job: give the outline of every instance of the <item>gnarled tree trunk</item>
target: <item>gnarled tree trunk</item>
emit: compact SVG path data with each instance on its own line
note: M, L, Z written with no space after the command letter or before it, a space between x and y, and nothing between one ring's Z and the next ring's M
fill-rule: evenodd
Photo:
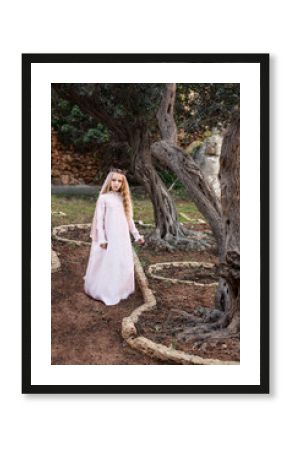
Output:
M180 148L165 141L155 142L151 147L152 154L162 163L173 171L186 189L188 194L208 222L216 239L219 250L222 244L222 223L220 206L218 200L212 192L199 168L190 156L185 154Z
M220 170L222 218L222 238L220 250L220 260L219 269L220 279L215 299L216 309L205 308L204 313L201 317L178 310L174 311L172 331L177 333L177 338L195 343L204 341L224 339L230 336L238 338L240 329L240 137L239 113L237 111L233 116L232 122L224 138L221 151Z
M195 242L188 237L191 233L183 227L178 221L176 207L165 185L159 176L152 162L149 134L149 130L135 127L133 131L128 129L129 143L133 150L131 162L131 168L136 178L145 188L151 200L153 206L156 229L146 238L147 245L154 244L155 247L164 248L171 251L177 246L189 249L194 248Z
M217 242L220 251L222 244L222 233L221 210L220 202L203 175L198 166L194 161L192 157L185 153L177 144L177 129L173 115L176 91L176 84L172 83L166 85L166 89L157 115L162 140L151 144L152 155L164 165L170 168L184 185L189 195L210 225Z
M220 263L220 281L216 296L216 306L226 312L232 328L238 329L239 325L240 282L240 125L238 113L236 113L234 117L230 128L224 139L221 152L220 163L220 174L221 192L222 214L223 241L221 250Z

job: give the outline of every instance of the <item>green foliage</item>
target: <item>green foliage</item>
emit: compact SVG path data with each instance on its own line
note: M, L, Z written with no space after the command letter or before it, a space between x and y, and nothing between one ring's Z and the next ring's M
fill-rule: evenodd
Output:
M82 152L91 150L95 145L105 143L110 140L110 132L104 124L98 122L88 115L82 112L79 106L71 103L57 96L52 89L52 127L58 132L58 136L61 142L65 145L73 144L77 151Z
M211 135L211 129L214 127L218 129L224 128L228 123L235 108L239 108L240 94L240 85L236 83L189 83L187 84L177 84L177 90L175 110L175 118L178 127L182 127L188 133L199 133L203 139Z
M157 170L160 177L168 189L174 182L174 189L177 190L181 188L182 187L182 183L179 181L174 173L168 169L165 169L161 170Z
M95 142L101 143L106 142L108 142L110 136L108 130L102 126L103 125L99 123L96 128L89 128L85 133L83 136L83 142L87 144Z
M130 128L139 127L147 130L156 138L159 134L156 114L160 104L165 87L164 83L76 83L58 85L58 94L52 88L52 126L58 130L60 139L65 143L73 143L78 148L84 150L96 144L104 143L112 140L112 131L107 128L111 124L99 123L92 115L83 112L75 102L80 99L79 103L89 104L92 111L94 107L99 111L105 113L106 117L112 118L120 128ZM178 128L183 128L185 132L184 144L191 142L193 134L202 140L210 135L213 127L220 129L226 126L230 120L233 109L239 107L240 85L232 83L178 83L175 107L175 119ZM68 97L72 102L63 99Z
M102 107L106 113L116 119L125 119L131 125L144 124L145 120L149 125L156 122L156 113L161 100L164 87L164 84L142 83L104 83L100 84L83 84L80 91L83 95L95 99L97 105Z
M168 189L171 188L171 194L173 194L179 198L187 198L187 194L183 184L181 182L176 176L173 172L168 169L162 169L162 170L157 168L156 171L157 169L158 174Z

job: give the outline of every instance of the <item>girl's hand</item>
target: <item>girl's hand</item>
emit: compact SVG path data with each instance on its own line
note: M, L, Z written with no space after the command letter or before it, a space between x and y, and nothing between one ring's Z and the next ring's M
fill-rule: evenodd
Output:
M136 242L140 245L144 245L145 241L143 236L141 236L141 238Z
M109 244L106 243L102 243L104 244L100 244L100 247L104 249L107 249L107 245Z

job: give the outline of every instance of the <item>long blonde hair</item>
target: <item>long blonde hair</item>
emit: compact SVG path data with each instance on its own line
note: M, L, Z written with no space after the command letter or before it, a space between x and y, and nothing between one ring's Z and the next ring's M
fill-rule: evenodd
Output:
M130 191L128 182L125 174L122 170L118 169L112 169L109 173L107 177L106 181L102 189L101 193L106 193L112 191L111 184L112 179L114 173L117 173L123 177L122 184L119 192L120 192L122 197L125 214L128 220L132 219L133 217L133 203Z

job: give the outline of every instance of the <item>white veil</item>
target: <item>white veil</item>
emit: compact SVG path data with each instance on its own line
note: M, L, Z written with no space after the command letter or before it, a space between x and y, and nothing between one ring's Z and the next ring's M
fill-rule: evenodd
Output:
M90 238L94 241L98 241L97 222L97 207L99 198L102 193L104 193L105 187L107 184L111 175L111 171L110 171L107 176L100 190L97 200L93 218L91 226L90 234Z
M91 226L90 234L90 238L94 241L98 241L97 221L97 211L98 201L100 197L100 195L104 193L105 189L106 186L109 180L112 173L116 171L112 168L111 168L100 190L97 200L94 214ZM124 177L126 180L127 181L126 175L126 171L122 171L122 173Z

